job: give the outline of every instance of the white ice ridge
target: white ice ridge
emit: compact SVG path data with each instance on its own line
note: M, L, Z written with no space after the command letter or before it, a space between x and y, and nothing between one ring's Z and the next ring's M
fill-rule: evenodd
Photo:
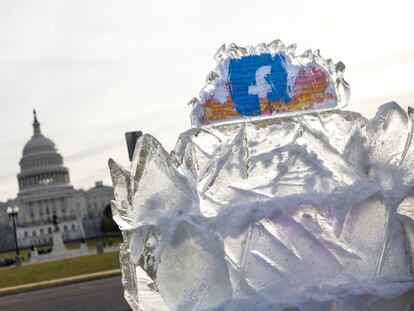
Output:
M114 217L124 236L120 256L126 298L134 310L330 310L413 310L414 306L414 156L413 117L394 102L380 107L374 118L369 121L358 113L338 110L190 129L182 134L170 155L154 137L146 134L139 138L129 172L110 159L109 164L115 191L115 200L112 205Z

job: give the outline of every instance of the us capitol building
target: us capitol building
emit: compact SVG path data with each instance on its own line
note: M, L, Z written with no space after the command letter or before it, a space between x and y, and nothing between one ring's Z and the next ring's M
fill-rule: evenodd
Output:
M100 235L100 223L103 211L113 197L113 187L105 186L100 182L96 182L94 187L88 190L76 189L70 184L69 169L64 166L63 157L58 151L54 142L42 134L39 123L34 110L33 135L29 141L25 144L20 162L20 172L17 176L19 189L17 197L4 203L0 202L0 233L3 237L3 244L0 243L0 248L9 248L13 239L6 210L8 206L19 206L17 229L17 235L19 246L23 248L35 245L51 244L53 228L52 220L54 215L58 216L60 233L65 241ZM8 235L6 244L4 235Z

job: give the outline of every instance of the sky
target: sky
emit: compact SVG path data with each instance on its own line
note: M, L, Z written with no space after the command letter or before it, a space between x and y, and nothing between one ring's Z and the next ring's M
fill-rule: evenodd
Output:
M168 151L172 149L180 133L190 128L189 109L187 103L196 96L204 85L206 75L215 68L214 53L224 43L234 43L243 46L280 39L286 44L296 43L299 51L320 49L322 56L344 62L346 66L345 78L351 86L351 101L346 109L356 111L370 118L381 104L393 100L405 108L414 104L414 92L412 75L414 71L413 6L412 1L337 1L333 0L293 1L280 0L230 1L219 0L200 1L58 0L0 0L0 202L15 197L18 191L17 176L23 147L32 135L33 109L36 109L43 134L54 141L70 170L71 182L77 188L90 188L98 179L110 184L107 160L111 157L125 167L129 165L124 135L125 131L140 130L156 137Z

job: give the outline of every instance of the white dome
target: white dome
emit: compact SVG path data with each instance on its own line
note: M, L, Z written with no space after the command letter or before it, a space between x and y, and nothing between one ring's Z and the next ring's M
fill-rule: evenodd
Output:
M33 126L34 132L32 137L25 145L23 149L23 157L34 154L48 152L57 153L55 145L53 141L43 135L40 130L40 124L37 119L36 112L34 111L34 119Z
M26 156L31 154L49 152L57 152L54 142L48 138L47 138L41 134L34 134L30 140L26 143L23 149L23 156Z
M70 186L69 171L63 164L63 158L59 153L53 141L42 134L40 130L40 125L34 111L34 119L33 126L34 132L32 137L25 145L23 149L23 155L20 161L20 172L18 175L19 188L20 190L19 194L38 189L43 189L50 186Z

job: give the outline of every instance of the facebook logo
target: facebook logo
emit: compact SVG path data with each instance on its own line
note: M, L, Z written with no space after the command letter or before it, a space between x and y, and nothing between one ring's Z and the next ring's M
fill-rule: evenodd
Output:
M245 56L239 59L230 59L229 70L230 94L235 105L237 111L240 115L249 116L260 115L260 99L267 99L270 103L281 100L287 103L290 99L287 90L287 79L288 75L285 66L285 58L281 53L274 56L270 54Z

